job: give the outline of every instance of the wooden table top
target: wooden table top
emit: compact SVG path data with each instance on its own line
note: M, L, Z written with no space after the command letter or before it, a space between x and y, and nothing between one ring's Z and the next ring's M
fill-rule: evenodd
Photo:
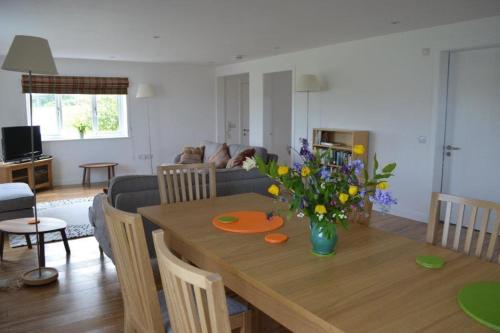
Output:
M140 208L139 213L166 230L166 236L171 247L202 268L218 272L222 275L225 284L257 307L294 332L408 332L417 331L452 332L480 332L488 330L464 314L457 304L457 294L466 283L478 281L500 281L500 265L487 262L449 250L383 232L369 227L353 224L348 232L339 227L339 240L336 256L325 258L313 256L310 252L308 227L304 219L293 218L277 231L287 234L291 238L285 243L277 246L264 242L264 234L238 234L228 233L214 228L211 222L213 217L224 212L244 209L269 211L284 206L268 198L254 194L244 194L200 201ZM447 262L441 270L427 270L415 264L416 255L438 255Z
M35 224L28 224L28 221L35 219L32 217L30 218L21 218L17 219L7 220L0 222L0 230L8 233L19 234L28 234L35 233ZM46 217L39 217L40 222L38 226L39 233L44 233L64 229L67 227L67 223L61 219Z
M111 167L119 165L118 163L112 162L101 162L99 163L88 163L79 165L80 168L98 168Z

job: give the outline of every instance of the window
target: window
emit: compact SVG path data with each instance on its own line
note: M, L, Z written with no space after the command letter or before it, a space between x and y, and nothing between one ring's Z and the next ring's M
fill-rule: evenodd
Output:
M82 137L80 133L84 132L83 138L99 138L126 137L128 133L126 95L108 95L100 94L96 95L82 94L47 94L39 93L33 95L33 123L41 126L42 139L46 140L77 139ZM29 114L29 95L27 95L27 109Z

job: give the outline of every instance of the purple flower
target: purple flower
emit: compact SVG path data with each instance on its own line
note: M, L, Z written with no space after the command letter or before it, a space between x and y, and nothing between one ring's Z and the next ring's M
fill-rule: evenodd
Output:
M309 146L308 140L304 138L300 138L299 140L301 143L301 147L299 153L300 156L306 161L310 161L314 159L314 154L310 151Z
M293 165L293 169L298 173L300 174L301 170L303 165L301 163L297 162L296 161Z
M364 165L363 161L359 160L356 160L349 162L348 166L351 170L354 169L354 173L358 176L360 175L362 170L363 170L364 166Z
M331 175L331 171L330 168L324 167L320 169L319 173L321 178L324 179L329 179Z
M390 208L391 204L392 205L398 204L396 199L392 197L391 193L389 191L385 191L378 189L377 188L374 194L368 198L372 202L377 204L381 208L382 212L387 212Z

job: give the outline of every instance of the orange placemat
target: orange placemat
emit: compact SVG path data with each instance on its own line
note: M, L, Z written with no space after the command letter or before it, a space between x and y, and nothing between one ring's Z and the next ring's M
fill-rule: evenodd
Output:
M279 228L284 224L284 220L279 216L273 216L268 220L266 213L259 211L234 211L221 214L213 218L212 222L215 227L222 230L235 233L243 233L245 234L267 232L275 230ZM227 222L227 217L231 217L235 218L235 222Z

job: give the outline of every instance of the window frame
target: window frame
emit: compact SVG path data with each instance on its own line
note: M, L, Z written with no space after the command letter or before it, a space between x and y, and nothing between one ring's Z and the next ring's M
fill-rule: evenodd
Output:
M92 94L92 101L91 99L92 108L91 112L92 116L92 130L86 133L83 138L77 137L66 137L62 135L63 121L62 98L63 95L83 95L81 94L58 94L54 93L50 94L41 93L44 95L51 95L55 96L57 126L59 133L58 135L42 135L42 142L53 141L89 140L98 139L105 139L130 138L129 124L128 121L129 120L128 107L128 95L114 94L108 94L110 95L120 97L117 99L119 122L119 129L114 132L102 132L97 130L98 126L97 99L98 94ZM30 98L29 93L26 94L26 101L27 121L30 122Z

